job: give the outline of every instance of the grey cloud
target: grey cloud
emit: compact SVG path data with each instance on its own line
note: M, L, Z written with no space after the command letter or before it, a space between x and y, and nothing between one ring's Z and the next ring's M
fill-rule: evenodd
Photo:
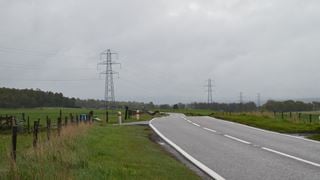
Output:
M84 98L103 98L104 90L103 80L79 81L83 79L99 79L96 65L99 61L99 53L105 49L110 48L118 52L123 68L114 67L120 74L120 79L115 78L117 99L122 100L153 101L159 103L166 103L198 101L205 101L206 95L204 85L207 78L214 78L216 82L214 101L236 101L240 91L244 92L247 100L254 100L257 92L261 93L264 98L288 98L319 97L318 93L320 88L315 82L320 78L319 50L320 10L320 2L315 0L304 1L298 0L267 1L235 0L230 1L218 0L162 0L158 1L138 0L90 0L60 0L56 1L36 0L23 1L15 0L2 0L0 4L0 60L3 65L0 69L0 86L24 88L40 88L45 90L60 91L69 96ZM39 81L37 80L80 80L78 81Z

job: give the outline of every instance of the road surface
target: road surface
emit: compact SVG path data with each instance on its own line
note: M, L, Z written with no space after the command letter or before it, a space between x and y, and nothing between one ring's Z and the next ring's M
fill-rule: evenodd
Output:
M165 138L183 151L189 156L193 158L210 171L217 174L213 175L218 179L237 180L257 180L261 179L266 180L320 180L320 143L315 141L308 140L301 138L272 132L254 128L239 124L207 117L186 117L181 114L171 114L170 116L156 119L150 122L151 126Z

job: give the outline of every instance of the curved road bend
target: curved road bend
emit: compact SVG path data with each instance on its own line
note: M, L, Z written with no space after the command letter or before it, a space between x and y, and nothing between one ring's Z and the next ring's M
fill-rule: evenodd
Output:
M249 127L244 125L216 119L209 117L186 117L181 114L170 114L170 116L153 120L152 125L162 134L190 155L227 180L257 180L261 179L266 180L320 180L320 143L313 141L271 132Z

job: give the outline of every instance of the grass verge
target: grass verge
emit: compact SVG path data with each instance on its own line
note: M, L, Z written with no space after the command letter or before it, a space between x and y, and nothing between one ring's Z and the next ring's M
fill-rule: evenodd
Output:
M11 162L7 159L7 166L1 167L0 175L0 179L200 179L197 175L172 157L157 144L151 141L149 137L152 132L149 127L137 126L116 126L82 125L84 126L65 128L63 136L54 138L50 143L44 143L36 149L31 148L21 147L17 155L17 164ZM3 168L9 169L3 172Z
M269 116L251 115L244 114L230 115L223 115L214 113L211 116L216 118L235 122L255 127L269 130L282 133L320 133L320 124L305 123L299 122L293 122L288 120L282 119L278 119L270 118Z

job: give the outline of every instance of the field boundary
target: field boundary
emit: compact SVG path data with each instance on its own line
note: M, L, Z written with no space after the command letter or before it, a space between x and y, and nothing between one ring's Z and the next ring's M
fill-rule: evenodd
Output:
M155 118L149 121L149 125L156 134L160 137L172 147L187 159L200 169L211 177L215 179L216 180L225 180L224 178L202 163L196 159L186 152L180 147L174 143L162 134L157 128L152 125L152 122L159 118Z

